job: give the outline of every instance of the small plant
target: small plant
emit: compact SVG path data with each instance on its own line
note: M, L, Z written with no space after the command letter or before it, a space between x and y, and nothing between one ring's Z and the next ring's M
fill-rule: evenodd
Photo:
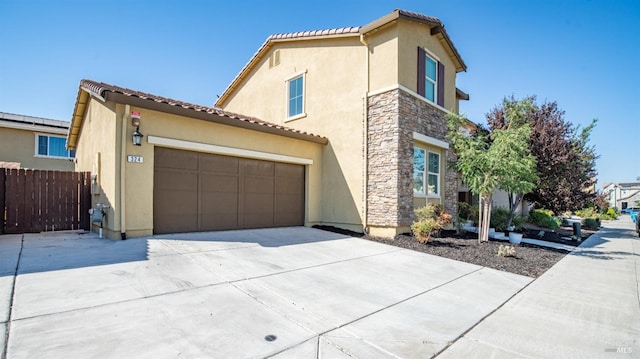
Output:
M507 257L515 257L516 255L516 250L514 246L502 245L500 245L498 249L498 256Z
M416 221L411 226L412 233L417 238L420 243L425 243L430 241L432 236L438 236L440 231L448 224L452 223L452 216L444 211L444 207L439 204L429 204L426 206L415 210Z
M495 232L503 232L507 229L507 225L508 219L510 215L510 211L505 208L497 208L491 212L491 216L490 223L490 227L495 228Z
M583 218L582 223L582 227L589 229L597 230L600 226L601 225L600 218L596 217L591 217L587 218Z
M553 212L551 210L541 209L535 209L530 212L527 220L529 224L530 223L543 227L551 229L557 229L563 221L554 216Z
M470 220L471 218L471 206L469 203L465 202L458 202L458 218L461 220Z

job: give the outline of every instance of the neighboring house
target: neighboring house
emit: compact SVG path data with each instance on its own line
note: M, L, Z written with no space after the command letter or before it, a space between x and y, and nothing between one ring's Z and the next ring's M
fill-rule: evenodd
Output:
M321 184L318 188L320 213L308 224L323 224L359 231L365 230L374 235L389 236L408 231L414 218L413 209L431 203L443 204L448 212L456 214L458 197L457 173L446 165L456 158L446 138L447 129L445 115L451 111L458 111L460 100L468 100L469 96L456 87L456 74L467 69L440 19L402 10L395 11L363 26L272 35L263 44L218 99L215 105L227 111L243 113L281 125L326 136L330 143L322 148Z
M103 226L107 237L120 238L163 233L321 224L387 236L409 230L415 207L438 202L455 214L458 197L457 174L446 165L456 159L446 139L446 113L458 110L458 101L469 97L455 87L456 73L467 69L439 19L398 10L365 26L271 36L219 98L214 109L89 80L81 80L68 139L68 147L77 151L76 170L93 172L93 205L106 205ZM144 134L141 146L133 145L132 134Z
M638 201L640 201L640 182L631 183L604 183L603 186L602 193L609 195L610 207L617 208L620 210L632 207L638 207Z
M0 112L0 168L14 168L70 171L74 171L74 151L66 150L66 137L70 122Z

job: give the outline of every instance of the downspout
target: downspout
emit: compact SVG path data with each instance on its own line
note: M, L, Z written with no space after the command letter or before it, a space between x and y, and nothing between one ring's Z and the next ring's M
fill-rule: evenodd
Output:
M126 157L127 124L128 116L130 112L130 105L126 104L125 106L125 110L122 116L121 144L120 173L120 228L121 240L126 240L126 194L125 187L126 183L125 179Z
M364 38L364 34L360 34L360 42L366 47L366 89L363 98L363 142L363 232L367 235L369 231L368 224L368 150L368 93L370 90L370 56L369 47Z

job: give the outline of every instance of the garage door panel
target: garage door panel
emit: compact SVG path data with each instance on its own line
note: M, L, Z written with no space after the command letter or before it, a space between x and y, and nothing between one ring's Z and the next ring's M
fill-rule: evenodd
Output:
M186 151L156 148L156 155L154 171L154 233L163 233L270 227L279 226L295 226L304 224L305 172L304 166Z
M275 168L276 173L275 174L276 177L294 178L299 180L304 178L304 167L299 165L291 164L280 163L276 163Z
M249 193L265 193L274 194L274 178L262 177L244 177L243 182L244 188L244 192Z
M214 155L210 154L200 154L200 170L205 171L218 173L233 174L239 174L239 158L227 156Z
M238 193L238 176L230 175L221 175L208 173L200 174L200 184L202 192L231 192Z
M198 176L197 172L190 172L175 170L159 169L160 176L155 176L156 180L154 182L154 189L165 191L180 190L188 191L192 190L196 192L198 183Z
M197 205L197 191L166 191L160 196L156 196L154 206L154 230L158 233L166 233L174 231L191 231L197 227L198 210Z
M198 170L198 154L195 152L187 151L183 151L165 148L156 147L155 150L154 166L158 168L170 168L177 169Z
M266 176L273 177L274 175L275 163L266 161L247 159L242 159L241 161L242 171L244 175L249 176Z
M304 195L304 182L301 182L300 179L282 178L276 178L275 190L278 196L286 194L287 195Z

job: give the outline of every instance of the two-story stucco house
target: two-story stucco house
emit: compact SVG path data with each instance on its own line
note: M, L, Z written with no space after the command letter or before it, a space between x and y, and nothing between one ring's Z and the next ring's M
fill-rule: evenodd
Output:
M388 237L409 230L414 208L429 203L443 203L450 212L456 211L458 196L456 173L447 168L447 162L456 160L446 140L445 113L458 108L458 101L469 97L455 87L456 73L466 68L439 19L398 10L365 26L270 36L217 101L215 108L192 104L126 88L89 80L81 80L68 137L68 147L77 151L76 169L93 173L93 205L106 204L103 228L107 236L113 239L166 233L267 227L329 225Z
M447 141L445 115L450 111L457 111L459 99L468 100L468 95L456 88L456 74L467 69L440 19L402 10L395 11L364 26L271 35L263 44L218 99L214 105L228 111L242 113L296 129L326 136L330 142L322 150L320 223L358 231L365 230L374 235L392 236L408 230L413 218L413 209L429 203L442 203L451 214L457 210L458 192L456 173L448 168L447 163L456 159Z
M66 136L69 126L69 122L30 116L0 112L0 168L4 168L74 171L74 152L66 149Z

